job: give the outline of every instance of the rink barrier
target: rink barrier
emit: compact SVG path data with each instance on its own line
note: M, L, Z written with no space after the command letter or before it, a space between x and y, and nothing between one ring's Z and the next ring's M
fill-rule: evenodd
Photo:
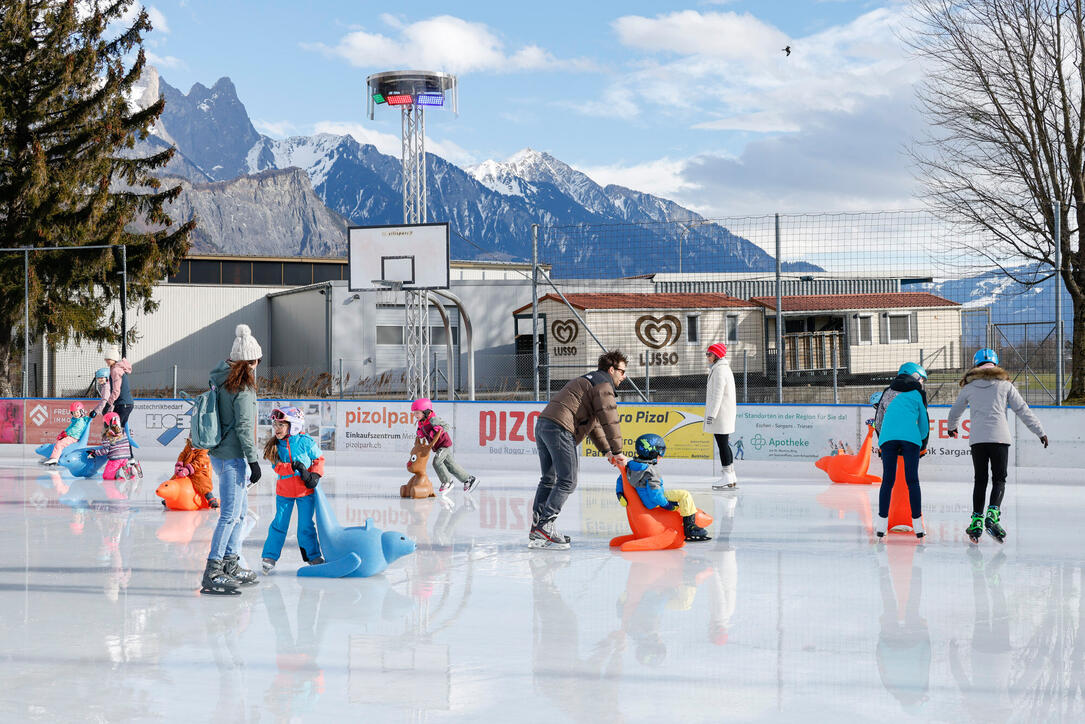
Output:
M860 448L872 410L866 405L739 404L735 431L729 438L737 461L814 461L837 450L852 454ZM408 400L348 400L267 398L259 400L258 444L270 434L270 410L285 403L299 407L306 414L307 430L336 463L405 463L415 438ZM487 467L508 466L533 468L537 465L534 427L545 403L489 401L434 402L434 409L450 426L457 458ZM717 471L718 457L713 438L702 430L703 406L660 403L620 403L618 407L622 422L623 447L631 451L636 436L656 432L668 440L668 461L686 461ZM1035 436L1013 415L1011 464L1018 467L1085 467L1085 407L1053 407L1033 406L1053 446L1045 451ZM69 405L73 399L0 398L0 454L33 454L33 447L54 440L70 421ZM151 398L137 400L129 425L145 459L174 459L185 443L192 405L191 400ZM938 465L971 466L967 418L961 425L961 438L948 437L948 406L930 406L931 431L928 461ZM583 457L601 457L591 444L586 442L581 448ZM83 399L92 406L98 401Z

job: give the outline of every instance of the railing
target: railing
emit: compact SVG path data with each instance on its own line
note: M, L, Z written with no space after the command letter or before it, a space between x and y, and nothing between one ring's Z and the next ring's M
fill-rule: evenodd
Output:
M784 372L816 371L847 370L847 358L843 332L835 331L834 332L792 333L783 335L784 365Z

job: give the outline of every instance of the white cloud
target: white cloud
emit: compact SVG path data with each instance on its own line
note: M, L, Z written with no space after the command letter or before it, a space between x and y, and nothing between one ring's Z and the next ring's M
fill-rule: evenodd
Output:
M361 123L346 121L319 121L314 126L314 132L353 136L356 141L363 144L372 144L382 153L400 158L402 150L401 139L398 135L382 132ZM454 142L426 137L426 151L439 156L459 166L470 165L477 162L477 158L471 153Z
M260 132L271 137L280 139L295 135L297 131L297 127L291 121L271 121L259 119L253 119L252 122L254 127Z
M162 56L150 51L146 51L146 56L149 63L157 68L161 69L182 68L187 67L184 61L174 56Z
M346 60L355 67L406 67L460 73L483 71L505 72L548 69L591 70L596 66L585 59L561 60L536 45L527 45L508 52L501 38L487 25L444 14L409 24L400 18L386 13L380 16L381 21L394 32L394 36L358 29L344 35L334 47L321 43L303 43L302 47Z
M695 190L696 185L683 175L689 161L664 158L635 164L616 164L597 166L575 164L574 167L586 174L597 183L604 186L614 184L673 200Z
M648 51L661 51L685 56L696 55L726 59L747 61L771 57L787 44L788 38L786 34L748 13L714 12L701 13L693 10L686 10L651 18L636 16L624 16L614 21L613 27L620 41L627 46Z
M154 6L148 6L147 11L154 31L159 33L168 34L170 31L165 15Z

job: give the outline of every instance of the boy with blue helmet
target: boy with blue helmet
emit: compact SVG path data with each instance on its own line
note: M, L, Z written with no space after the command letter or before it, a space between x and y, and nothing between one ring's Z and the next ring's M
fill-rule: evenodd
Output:
M962 428L968 433L974 469L973 509L971 523L965 530L972 543L977 543L984 530L1002 543L1006 533L1000 522L1000 508L1004 493L1007 474L1009 448L1012 439L1006 413L1007 407L1012 408L1020 420L1038 437L1046 449L1048 441L1041 424L1010 380L1009 374L998 366L998 355L993 349L985 348L977 351L973 358L974 367L959 381L961 389L948 417L949 436L955 437L966 407L971 410L970 426ZM984 516L984 507L988 478L988 465L991 473L992 484L989 502Z
M921 494L918 473L919 459L926 449L929 437L930 425L924 388L927 373L923 366L913 362L906 362L899 368L898 375L881 394L876 403L877 409L873 424L878 434L883 464L883 477L879 495L879 508L875 531L878 537L883 537L887 531L890 501L896 474L898 457L903 460L905 477L909 492L913 530L918 538L924 537L925 533L922 522Z
M705 529L696 525L695 516L697 509L691 494L685 490L664 490L663 482L655 467L666 452L666 442L659 434L651 433L639 436L635 442L635 458L625 466L630 484L637 492L642 503L647 509L660 508L671 510L677 509L683 520L685 541L705 541L710 540ZM623 491L623 478L619 475L616 486L616 494L619 501L624 507L627 503Z

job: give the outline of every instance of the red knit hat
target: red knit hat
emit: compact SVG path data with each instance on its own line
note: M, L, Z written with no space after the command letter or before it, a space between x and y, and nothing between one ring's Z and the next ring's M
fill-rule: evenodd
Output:
M715 343L708 347L707 352L713 354L718 358L722 358L726 356L727 350L726 345L719 343Z

